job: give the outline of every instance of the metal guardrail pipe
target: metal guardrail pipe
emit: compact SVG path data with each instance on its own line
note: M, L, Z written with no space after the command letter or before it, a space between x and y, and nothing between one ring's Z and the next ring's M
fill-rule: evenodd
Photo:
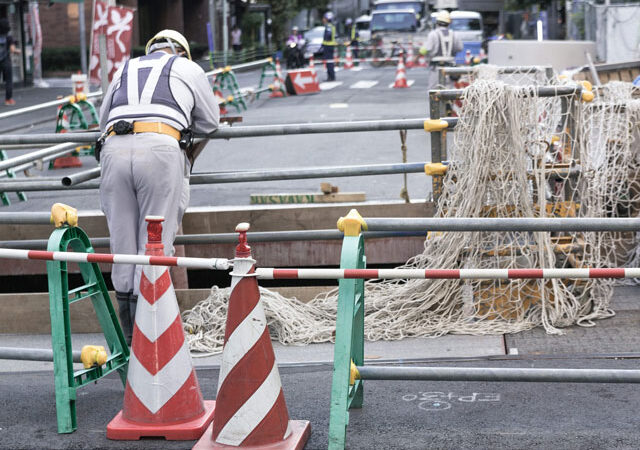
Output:
M12 168L28 162L34 161L50 155L60 153L60 151L65 150L69 151L74 149L77 145L76 143L71 143L67 142L67 143L57 145L15 157L0 162L0 171Z
M49 349L27 348L0 347L0 359L5 360L18 360L41 361L53 361L53 351ZM81 362L81 351L73 351L73 361L78 363Z
M50 107L58 106L64 104L68 102L68 96L61 99L57 99L52 101L17 109L0 114L0 120L3 119L23 114L41 110ZM102 96L102 91L98 91L87 94L87 98L93 98Z
M7 151L16 150L32 149L34 150L36 149L51 146L48 144L20 144L18 145L4 145L0 150L9 150Z
M231 70L235 72L239 72L244 70L248 70L256 67L261 66L271 61L271 58L266 58L251 62L234 65L230 66ZM225 68L219 68L205 73L206 76L212 76L224 72Z
M90 181L79 184L68 186L63 186L61 179L52 180L50 179L41 181L37 179L30 180L26 179L28 181L4 181L0 182L0 192L16 192L21 191L25 192L71 190L92 190L99 189L100 185L100 180Z
M497 68L498 73L509 74L521 72L530 72L534 71L539 72L545 72L550 66L501 66ZM468 74L472 73L476 71L478 67L482 67L482 65L478 66L464 67L444 67L441 69L444 73L449 74Z
M537 97L549 97L565 95L570 95L579 93L582 91L582 87L578 85L575 86L540 86L532 88L533 87L523 87L517 88L522 94L524 96L530 96L535 89ZM460 98L464 94L464 89L451 89L449 90L433 90L429 91L430 95L433 92L438 98L445 100L452 100Z
M59 157L63 156L69 153L68 149L61 151L57 153L54 153L40 159L12 167L11 170L15 173L27 170L36 166L40 163L44 164ZM0 174L0 178L7 177L7 172L3 170Z
M640 230L640 219L634 218L364 218L368 231L418 231L483 232L605 232L636 231Z
M418 163L385 164L336 167L305 168L295 169L276 169L264 171L251 171L216 173L195 173L190 176L190 185L229 183L257 181L287 180L332 177L363 176L405 173L423 173L425 162ZM72 186L100 176L100 167L61 178L62 184L66 186Z
M0 212L0 224L18 225L47 224L51 224L50 220L51 214L48 212Z
M329 133L358 132L389 131L407 129L424 129L424 122L427 118L412 119L376 120L345 122L328 122L253 126L233 127L222 127L210 135L197 135L196 137L211 139L230 139L234 138L308 134ZM66 143L72 140L77 143L93 143L100 137L100 132L83 132L81 133L70 133L58 134L54 133L26 135L0 135L0 146L5 144L58 143ZM448 129L453 129L458 122L458 118L443 118L448 124Z
M343 233L338 230L296 230L292 231L256 232L247 233L248 243L282 242L324 240L339 240L343 239ZM237 233L218 233L216 234L201 234L177 235L174 241L174 245L233 244L237 244L238 238ZM22 240L0 241L0 248L31 249L47 249L48 239L34 239L32 240ZM381 231L363 232L365 239L370 239L394 237L403 237L424 236L424 232L420 231L401 232ZM109 248L109 237L90 238L91 245L95 248Z
M91 169L66 176L62 178L61 182L63 186L70 186L74 185L93 179L100 177L101 171L101 167L96 167Z
M375 367L359 366L358 370L363 380L404 380L457 381L527 382L563 382L586 383L640 383L640 370L600 369L573 369L551 368L480 368L458 367Z

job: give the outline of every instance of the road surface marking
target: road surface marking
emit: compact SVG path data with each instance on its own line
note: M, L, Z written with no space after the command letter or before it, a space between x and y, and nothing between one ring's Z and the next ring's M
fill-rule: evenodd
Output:
M348 108L348 104L346 103L332 103L334 104L330 104L329 107L334 109L343 108Z
M327 82L321 82L319 85L321 90L329 90L341 85L344 82L338 81L331 81Z

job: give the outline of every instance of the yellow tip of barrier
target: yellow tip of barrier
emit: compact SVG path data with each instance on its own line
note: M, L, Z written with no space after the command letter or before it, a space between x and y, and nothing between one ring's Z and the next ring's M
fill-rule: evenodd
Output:
M558 142L560 141L560 137L556 135L555 135L551 137L551 142L554 143Z
M231 95L229 95L228 97L227 95L226 101L228 102L232 102L234 99L235 98Z
M81 351L81 360L85 369L87 369L96 366L101 366L105 364L107 360L107 354L103 346L85 345Z
M232 70L231 66L227 66L222 70L225 72L230 72Z
M66 99L68 102L68 103L72 104L76 102L76 97L73 95L71 95L66 98Z
M424 167L425 174L428 176L441 175L445 175L448 169L448 166L444 164L440 163L426 163Z
M585 102L590 102L594 100L595 96L593 92L589 91L583 91L581 97L582 101Z
M78 218L77 209L67 205L60 203L55 203L51 209L51 216L50 221L57 229L66 223L71 226L74 227L78 225Z
M355 379L360 379L360 375L356 365L354 364L353 360L351 360L350 369L350 376L349 383L351 386L355 384Z
M87 99L87 95L84 93L79 93L75 96L77 101L86 101Z
M583 80L579 82L583 87L585 89L588 91L592 91L593 89L593 87L591 83L587 80Z
M270 90L274 90L274 88L275 88L273 84L269 84L268 87Z
M448 127L448 122L444 120L440 119L428 119L424 121L424 130L427 132L438 132L444 130Z
M337 225L338 229L343 232L345 236L358 236L363 230L367 230L367 226L365 221L356 209L352 209L346 217L342 217L338 220Z
M271 63L272 61L273 63L273 58L272 57L268 57L267 60L267 61Z

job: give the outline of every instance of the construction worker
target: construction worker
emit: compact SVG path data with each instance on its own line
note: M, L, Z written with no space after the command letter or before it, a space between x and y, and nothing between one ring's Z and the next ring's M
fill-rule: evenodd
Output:
M451 23L451 18L448 11L443 10L436 13L436 28L428 34L425 47L427 58L429 59L428 74L428 85L429 89L434 89L438 84L438 68L444 66L450 66L455 65L455 54L463 50L463 44L453 31L448 28Z
M97 145L101 167L100 200L109 228L112 253L144 254L147 237L145 217L149 215L164 217L162 237L165 254L173 255L173 242L189 200L189 174L193 161L207 141L189 147L193 133L210 134L218 128L219 116L218 104L204 71L192 61L188 41L175 30L162 30L147 42L145 56L131 59L116 72L102 102L100 126L103 134ZM120 318L127 342L131 342L141 270L132 265L115 264L112 268L112 280L118 302Z
M332 12L328 11L323 15L323 23L325 26L324 35L322 44L323 52L323 59L325 60L327 71L327 81L335 81L334 58L334 53L337 46L336 35L336 28L333 24L334 17Z
M358 59L358 52L360 37L356 25L351 18L346 18L345 25L347 29L350 41L349 45L351 46L354 58Z

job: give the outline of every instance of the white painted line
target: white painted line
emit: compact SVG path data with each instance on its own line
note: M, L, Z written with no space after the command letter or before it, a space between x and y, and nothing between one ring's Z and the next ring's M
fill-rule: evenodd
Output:
M344 103L334 103L329 105L329 107L333 109L339 109L348 108L348 104Z
M340 81L331 81L329 82L323 82L319 83L319 86L321 90L329 90L339 86L344 83Z
M378 81L370 80L362 80L355 83L350 86L350 89L368 89L378 84Z
M355 66L351 69L349 70L356 72L363 70L363 67L361 66Z

